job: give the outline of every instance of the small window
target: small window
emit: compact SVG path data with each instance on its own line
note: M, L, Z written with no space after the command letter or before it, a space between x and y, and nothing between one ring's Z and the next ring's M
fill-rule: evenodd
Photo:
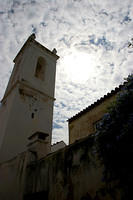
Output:
M101 125L101 120L102 119L98 120L95 122L94 121L93 125L96 133L97 129L99 129Z
M31 116L32 120L34 117L34 113L32 113Z
M35 77L36 77L41 80L43 81L44 80L45 72L45 60L41 57L40 57L37 62L35 73Z

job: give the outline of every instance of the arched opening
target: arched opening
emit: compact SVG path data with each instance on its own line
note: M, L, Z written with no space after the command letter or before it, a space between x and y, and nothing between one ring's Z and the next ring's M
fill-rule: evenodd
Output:
M35 73L35 77L36 77L41 80L43 81L44 80L45 72L45 66L46 64L44 58L40 57L39 56L37 63Z

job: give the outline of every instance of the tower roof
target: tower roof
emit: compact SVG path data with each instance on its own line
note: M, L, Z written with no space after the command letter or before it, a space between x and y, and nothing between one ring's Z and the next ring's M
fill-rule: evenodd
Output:
M29 43L32 42L43 50L49 54L53 56L57 59L60 57L57 55L56 54L57 50L56 52L54 47L53 51L51 51L45 47L35 40L36 37L34 33L33 34L29 36L29 37L20 50L16 56L13 61L15 63L19 56L23 54L23 52Z

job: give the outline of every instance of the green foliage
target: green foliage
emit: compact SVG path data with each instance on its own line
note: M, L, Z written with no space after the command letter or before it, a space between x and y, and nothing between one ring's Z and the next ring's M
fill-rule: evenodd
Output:
M133 164L132 160L133 156L133 75L129 75L127 81L118 95L115 104L111 106L108 111L100 122L97 130L96 137L97 149L100 161L105 167L104 175L103 179L106 183L107 187L111 182L116 181L120 184L116 185L123 190L123 199L127 200L132 193L133 175Z

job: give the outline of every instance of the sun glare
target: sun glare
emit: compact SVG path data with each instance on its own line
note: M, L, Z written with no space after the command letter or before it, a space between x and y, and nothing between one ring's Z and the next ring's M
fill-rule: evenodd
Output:
M82 82L86 82L89 78L93 76L95 72L95 61L94 56L86 53L76 52L75 53L71 53L71 54L64 57L63 64L65 68L65 72L68 78L72 81L82 83Z

